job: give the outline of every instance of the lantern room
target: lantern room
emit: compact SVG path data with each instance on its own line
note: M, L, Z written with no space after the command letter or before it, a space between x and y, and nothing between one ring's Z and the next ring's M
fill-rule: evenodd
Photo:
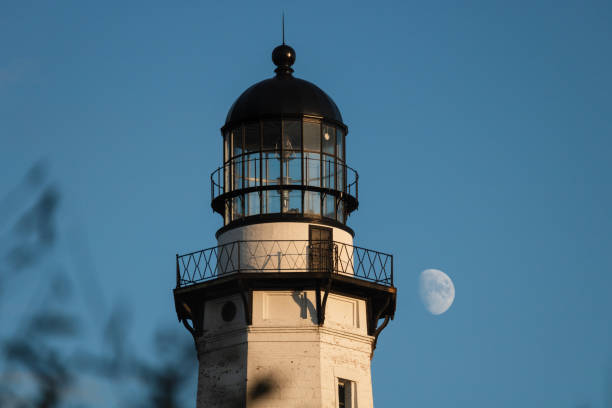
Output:
M292 75L295 52L290 46L282 44L273 51L273 61L276 65L276 76L252 85L232 104L221 132L223 139L223 165L211 174L212 208L224 217L224 226L218 233L238 226L271 221L314 221L353 232L346 225L348 215L358 207L358 173L347 165L345 140L348 130L335 103L327 94L315 85Z

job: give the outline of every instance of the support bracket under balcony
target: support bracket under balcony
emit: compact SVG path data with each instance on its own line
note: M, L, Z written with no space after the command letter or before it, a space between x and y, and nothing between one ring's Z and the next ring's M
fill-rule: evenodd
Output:
M252 325L252 292L248 290L242 279L238 279L238 285L240 289L240 294L243 302L245 317L245 321L248 326Z
M319 327L323 325L325 320L325 313L328 296L331 289L332 281L331 277L328 278L324 290L323 297L321 300L321 290L320 283L321 282L317 281L316 288L317 315Z
M371 321L371 327L376 327L373 337L374 337L371 348L371 352L370 359L373 359L374 351L376 347L378 338L383 329L387 326L391 317L390 315L386 315L382 324L378 326L378 322L380 319L384 310L388 307L392 297L387 297L385 301L384 305L376 314Z

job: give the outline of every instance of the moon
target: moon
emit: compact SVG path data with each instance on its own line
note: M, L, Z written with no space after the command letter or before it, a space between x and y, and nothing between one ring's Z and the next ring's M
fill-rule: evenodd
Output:
M421 272L419 282L419 291L421 299L426 309L433 315L439 315L447 311L454 301L455 295L455 289L452 281L448 275L441 271L436 269L428 269Z

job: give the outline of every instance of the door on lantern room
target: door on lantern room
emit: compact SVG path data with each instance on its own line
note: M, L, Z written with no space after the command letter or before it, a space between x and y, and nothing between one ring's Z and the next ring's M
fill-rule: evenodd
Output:
M313 272L328 272L332 271L333 261L333 252L332 229L318 226L309 226L309 245L310 249L309 264L309 270Z

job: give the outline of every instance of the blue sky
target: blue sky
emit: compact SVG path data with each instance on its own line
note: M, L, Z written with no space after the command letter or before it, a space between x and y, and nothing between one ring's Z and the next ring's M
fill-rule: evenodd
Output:
M85 272L70 260L87 249L92 278L99 286L99 295L82 301L102 311L118 300L132 305L133 342L161 323L188 334L175 320L171 291L174 284L174 254L211 246L222 219L210 209L209 175L222 161L219 129L232 102L252 83L274 75L270 52L280 41L280 14L286 10L286 42L296 49L295 75L316 83L336 101L349 128L346 159L360 174L360 209L349 219L357 245L395 254L395 280L399 294L396 318L381 335L373 364L375 406L464 407L612 407L612 187L612 76L612 11L611 2L280 2L151 2L58 3L18 1L0 4L0 194L7 195L36 160L45 159L62 196L59 218L61 250L57 262L64 262L76 279ZM418 299L418 273L427 268L443 269L455 282L456 301L447 314L429 316ZM28 310L27 297L18 297L18 310Z

